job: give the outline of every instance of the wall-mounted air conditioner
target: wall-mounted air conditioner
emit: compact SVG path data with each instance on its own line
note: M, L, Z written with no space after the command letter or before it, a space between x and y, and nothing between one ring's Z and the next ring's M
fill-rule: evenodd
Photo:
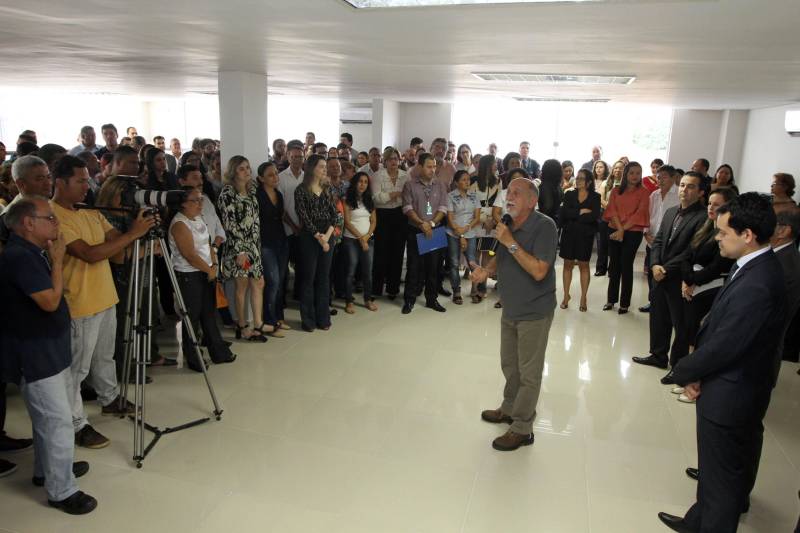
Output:
M800 137L800 109L798 110L790 110L786 111L785 116L785 127L786 131L790 136L795 137Z

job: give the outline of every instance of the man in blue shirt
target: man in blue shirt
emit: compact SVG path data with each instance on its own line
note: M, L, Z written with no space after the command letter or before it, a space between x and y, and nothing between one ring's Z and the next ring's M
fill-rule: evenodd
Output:
M18 383L32 422L34 434L34 485L45 487L50 505L71 514L87 514L96 508L97 500L79 490L75 478L88 472L88 462L74 463L74 435L69 395L71 388L70 314L63 296L63 263L66 247L59 231L58 221L45 197L30 197L16 202L5 213L6 224L13 232L0 259L0 296L4 304L0 309L0 378L6 382Z
M519 151L521 158L521 165L523 169L527 171L531 178L537 178L540 174L540 164L529 156L530 148L530 142L524 141L520 143Z

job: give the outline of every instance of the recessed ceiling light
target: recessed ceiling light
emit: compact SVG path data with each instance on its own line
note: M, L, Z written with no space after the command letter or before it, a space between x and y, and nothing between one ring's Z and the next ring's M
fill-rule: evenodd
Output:
M473 72L472 75L483 81L521 83L551 85L630 85L636 78L635 76L625 75L582 75L560 74L523 73L507 72Z
M594 3L607 1L609 0L344 0L355 8L384 8L417 7L446 6L455 5L475 5L498 4L523 3L537 3L541 4L556 3L577 3L590 2Z

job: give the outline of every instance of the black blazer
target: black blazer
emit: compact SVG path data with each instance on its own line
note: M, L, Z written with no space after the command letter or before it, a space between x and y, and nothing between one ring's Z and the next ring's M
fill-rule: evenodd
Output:
M690 248L689 252L685 257L681 266L682 273L681 275L682 281L689 285L702 285L710 282L715 279L725 277L735 262L731 259L725 258L721 256L719 246L713 235L695 249ZM702 265L702 270L694 271L694 265Z
M563 201L559 212L558 219L562 227L573 226L576 232L586 235L593 235L597 230L601 207L600 200L600 194L591 190L583 204L579 202L578 191L574 189L568 191L564 194ZM593 211L588 214L580 214L580 209L590 209Z
M651 247L650 263L652 266L659 265L666 269L666 279L676 279L680 277L682 272L681 266L687 255L691 252L690 243L695 234L705 221L707 216L705 207L698 201L684 211L682 219L673 236L672 228L680 206L672 207L665 212L660 228Z
M784 319L784 326L783 337L787 333L792 321L800 307L800 253L794 243L776 252L776 254L784 273L786 299L787 299L786 313ZM783 351L783 341L781 344L781 351Z
M780 364L785 304L785 284L780 263L773 251L769 250L748 262L719 290L709 314L699 331L695 351L681 360L672 370L676 383L682 386L697 381L701 382L701 392L696 405L698 414L718 424L726 426L741 426L762 420L768 406L772 389L775 385Z

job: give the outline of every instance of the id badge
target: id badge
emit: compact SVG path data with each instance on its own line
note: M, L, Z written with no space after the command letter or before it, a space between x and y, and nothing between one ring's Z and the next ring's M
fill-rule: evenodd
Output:
M432 216L433 214L432 207L429 201L427 202L426 215L428 216Z

